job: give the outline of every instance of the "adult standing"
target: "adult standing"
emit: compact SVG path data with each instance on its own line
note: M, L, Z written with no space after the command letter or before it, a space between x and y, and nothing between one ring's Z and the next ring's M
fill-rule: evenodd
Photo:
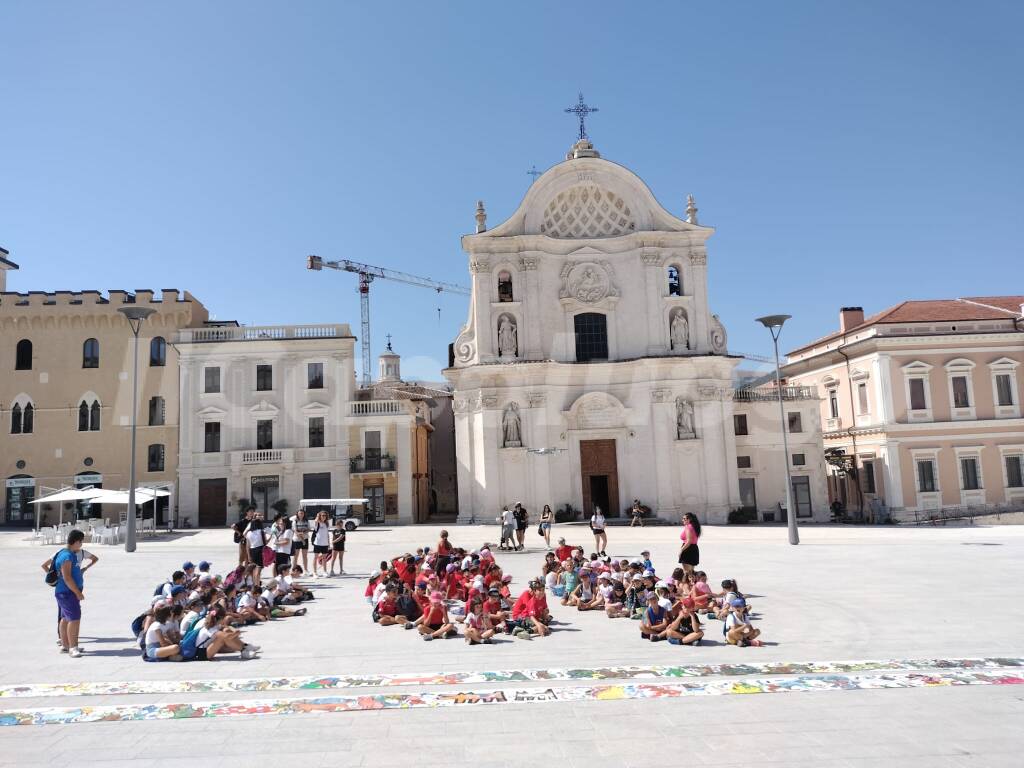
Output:
M635 499L631 511L632 520L631 518L630 528L639 524L640 527L644 527L643 518L643 507L640 503L639 499Z
M517 502L514 510L514 514L516 525L517 549L521 550L525 549L525 534L529 524L529 516L527 511L522 504Z
M436 548L437 554L437 558L434 571L444 578L447 566L452 561L453 546L449 540L449 531L442 529L440 532L440 537Z
M291 517L291 525L294 535L292 547L292 566L300 565L299 561L301 556L301 564L304 574L308 569L308 557L310 525L305 508L300 507L295 516Z
M501 540L499 548L503 550L510 548L514 548L514 536L515 518L511 511L506 504L500 516L501 530Z
M694 573L694 569L699 563L699 548L698 543L701 533L701 526L699 521L693 513L686 513L683 517L683 530L680 536L682 543L678 561L688 575Z
M540 530L545 540L546 546L549 551L551 550L550 538L551 534L551 529L554 516L549 505L545 504L541 513L540 524Z
M590 526L595 539L595 549L598 554L602 556L606 556L607 536L605 531L606 523L606 519L599 506L595 505L593 514L590 520Z
M81 618L81 603L85 598L83 591L84 583L77 553L83 548L84 533L74 528L68 535L66 548L55 557L53 566L57 576L55 588L55 596L61 617L60 627L61 653L67 652L72 658L79 658L82 654L82 650L78 644Z
M234 541L238 546L239 550L238 555L238 565L245 565L249 560L248 546L246 542L245 532L256 511L254 507L248 506L241 517L231 526L234 532Z

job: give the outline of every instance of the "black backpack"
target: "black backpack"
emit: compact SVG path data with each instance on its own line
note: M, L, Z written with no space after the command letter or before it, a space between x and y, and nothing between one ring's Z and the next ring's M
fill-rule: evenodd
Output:
M414 621L423 615L419 605L411 595L403 594L397 600L397 614L404 616L410 621Z
M58 573L56 569L56 560L63 551L67 548L63 548L57 552L51 560L49 568L44 577L45 583L52 587L56 587L58 580Z

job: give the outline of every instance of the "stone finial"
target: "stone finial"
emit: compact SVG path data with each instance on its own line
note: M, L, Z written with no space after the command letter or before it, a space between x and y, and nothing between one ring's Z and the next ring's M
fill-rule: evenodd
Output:
M476 233L481 233L486 231L486 213L483 201L478 201L475 215L476 223Z
M695 204L694 196L690 193L687 197L686 220L688 223L696 225L698 222L697 215L698 209Z
M571 147L566 156L566 160L570 160L584 158L601 158L600 153L595 149L593 143L588 139L584 138L579 140Z

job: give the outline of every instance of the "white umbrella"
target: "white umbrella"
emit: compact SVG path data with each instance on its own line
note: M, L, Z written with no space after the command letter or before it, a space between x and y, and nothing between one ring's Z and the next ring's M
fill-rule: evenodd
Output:
M123 490L117 491L109 490L95 489L89 498L92 503L128 505L129 501L129 490ZM160 489L137 487L135 491L136 502L137 506L150 502L156 498L171 495L168 491Z
M96 495L99 490L92 487L79 489L71 488L64 489L48 495L32 500L30 503L38 505L41 504L55 502L59 504L60 516L60 521L62 524L63 512L63 502L68 501L74 501L91 499ZM39 525L39 519L40 509L37 505L36 510L36 528L38 531Z

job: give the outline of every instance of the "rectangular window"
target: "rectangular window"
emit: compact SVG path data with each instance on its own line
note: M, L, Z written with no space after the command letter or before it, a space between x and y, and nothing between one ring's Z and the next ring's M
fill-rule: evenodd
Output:
M149 445L148 452L148 472L160 472L164 471L164 445L160 444Z
M608 356L607 319L602 313L583 313L575 316L574 323L576 350L576 358L578 362L599 361L606 361Z
M748 435L747 418L745 414L736 414L734 417L734 435Z
M874 469L874 462L867 461L863 463L861 471L862 487L863 492L872 494L876 493L876 487Z
M218 453L221 449L221 426L220 422L206 422L204 430L204 451L207 453Z
M324 387L323 370L323 364L318 362L316 363L309 363L307 366L307 389L321 389Z
M737 467L741 469L750 469L752 465L751 464L751 456L737 456Z
M271 365L256 365L256 391L269 391L273 390L273 377Z
M256 446L257 450L265 450L273 448L273 424L272 420L257 420L257 433Z
M1013 488L1019 488L1024 487L1024 467L1022 467L1022 456L1006 456L1005 463L1007 479L1007 486Z
M959 408L970 408L967 378L964 376L954 376L952 379L952 389L953 393L954 407Z
M930 460L917 461L918 483L918 490L921 492L936 492L934 466L934 462Z
M862 416L869 412L867 383L860 383L858 386L858 398L859 412Z
M909 380L910 402L910 408L913 410L926 410L927 404L925 393L924 379L918 378L914 378Z
M365 469L368 471L379 471L381 468L381 431L367 431L364 435L364 451Z
M796 515L798 518L803 517L811 517L813 513L811 504L810 483L810 479L805 476L801 476L792 478L793 501L796 508Z
M998 406L1013 406L1014 402L1012 382L1012 377L1008 374L997 374L995 378L996 382L997 402Z
M790 433L802 433L802 423L801 414L798 412L790 412L787 414L788 420L788 428Z
M308 443L310 448L319 448L324 447L324 417L312 417L309 419L308 432Z
M834 419L839 417L839 412L838 395L836 389L828 389L829 408L830 418Z
M221 371L220 367L206 367L204 370L204 393L220 393L221 387L220 375Z
M159 396L153 396L149 402L149 420L148 422L150 426L159 426L165 424L165 402L163 398Z
M980 484L978 468L978 459L972 457L968 458L961 458L961 470L963 482L963 490L977 490L981 488Z
M795 466L802 466L806 465L806 461L805 454L801 453L796 453L792 455L792 464Z

